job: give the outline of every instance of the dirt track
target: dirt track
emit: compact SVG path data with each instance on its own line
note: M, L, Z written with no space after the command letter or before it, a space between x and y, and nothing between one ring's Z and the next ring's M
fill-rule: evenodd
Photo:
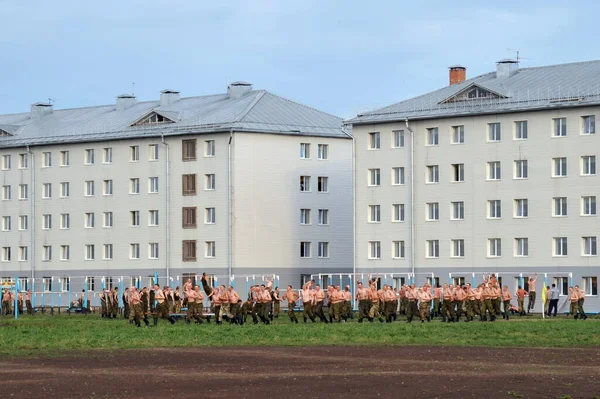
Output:
M517 349L398 347L325 347L270 348L174 349L133 350L118 352L94 351L83 357L43 358L35 360L0 361L0 397L43 398L122 398L126 397L151 398L189 397L230 398L284 397L297 398L405 398L557 398L568 394L572 398L593 398L600 393L600 348L586 349Z

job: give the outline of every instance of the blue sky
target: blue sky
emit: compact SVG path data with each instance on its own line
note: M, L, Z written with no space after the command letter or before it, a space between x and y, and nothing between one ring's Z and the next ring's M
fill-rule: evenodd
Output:
M243 80L252 82L255 86L345 118L433 90L448 83L448 65L465 64L468 78L490 71L498 59L514 56L507 48L521 48L522 67L600 59L597 31L600 3L593 1L429 1L425 2L377 1L303 1L261 0L244 1L152 0L89 1L77 0L0 0L1 33L0 38L0 113L26 112L31 103L54 98L56 109L113 103L117 94L130 92L135 81L135 93L140 101L158 99L160 89L179 89L184 97L224 92L228 81Z

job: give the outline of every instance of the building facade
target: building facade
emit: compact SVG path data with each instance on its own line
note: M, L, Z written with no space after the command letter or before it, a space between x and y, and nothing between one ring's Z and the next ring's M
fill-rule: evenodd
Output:
M252 274L258 283L265 276L277 276L276 283L298 286L305 276L327 269L345 272L352 270L352 139L342 128L341 119L262 91L253 90L248 82L231 83L226 94L181 99L175 90L163 90L160 101L139 102L131 95L119 96L115 105L54 111L49 104L34 104L30 113L0 116L0 149L2 185L2 214L0 276L3 280L19 278L23 289L36 280L35 292L80 291L87 276L89 290L97 291L104 286L131 284L149 285L157 273L161 284L179 285L180 280L206 272L225 284L229 281L239 284Z
M482 281L481 273L497 273L512 292L521 284L527 289L529 273L538 273L538 299L543 284L557 284L562 294L561 307L565 302L569 285L580 285L589 295L588 308L598 309L597 281L600 270L597 248L598 225L597 200L600 196L600 182L597 171L600 143L594 121L600 110L600 61L520 69L515 61L502 60L495 71L465 81L465 67L450 67L450 85L434 92L358 116L350 121L355 139L355 264L358 273L395 273L394 285L408 281L411 273L418 284L432 279L436 282L461 284ZM539 299L536 310L542 309Z

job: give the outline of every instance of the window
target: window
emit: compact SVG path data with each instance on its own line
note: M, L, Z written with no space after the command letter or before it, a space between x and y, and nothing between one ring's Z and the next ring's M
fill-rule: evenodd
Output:
M381 182L381 177L380 170L381 169L378 168L374 169L369 169L369 178L368 185L371 186L380 186Z
M515 213L514 212L515 217L520 218L527 218L528 216L528 200L526 199L515 199L514 201Z
M307 242L303 241L304 242L300 242L300 257L303 258L310 258L311 256L311 242Z
M439 249L439 240L427 240L426 242L426 246L427 250L426 255L427 258L439 258L440 254Z
M463 124L458 126L453 126L452 129L452 139L451 143L454 144L464 144L465 140L464 133L464 128Z
M11 186L9 185L5 185L1 188L3 188L2 197L3 200L11 200Z
M208 241L206 242L205 243L205 257L208 258L215 258L215 242L213 241Z
M196 228L196 207L186 207L182 208L182 227L185 228Z
M10 262L11 260L11 247L3 247L2 250L2 261L5 262Z
M311 189L310 184L310 176L300 176L300 191L303 192L310 192Z
M431 221L435 221L439 220L439 204L438 202L434 202L432 203L427 203L427 211L426 220Z
M524 140L528 139L528 125L527 121L516 121L515 124L515 140Z
M196 240L184 240L182 243L182 260L185 262L196 261L197 257L196 256Z
M46 276L42 278L42 280L43 290L46 292L51 292L53 288L53 281L52 277Z
M138 194L140 193L140 189L139 178L130 178L129 190L129 194Z
M392 258L395 259L404 259L405 257L405 242L403 241L393 241L392 244Z
M439 166L437 165L429 165L426 167L427 173L427 178L426 182L431 184L432 183L438 183L439 181Z
M192 195L196 195L196 174L185 174L183 175L182 176L182 195L187 196Z
M582 212L581 212L583 216L595 216L596 214L596 196L583 196L582 199Z
M558 217L563 217L568 215L568 210L567 197L554 197L553 200L554 205L553 210L553 216Z
M130 259L139 259L140 257L140 250L139 243L131 243L130 246L130 251L129 255Z
M318 257L321 258L329 258L329 242L319 242L318 245Z
M401 148L405 146L405 139L404 130L400 130L396 131L392 131L392 148Z
M392 204L392 222L404 222L405 220L405 205L403 204Z
M452 212L451 220L464 220L464 202L462 201L451 202Z
M437 146L439 143L439 138L438 129L437 127L435 128L428 128L427 131L427 145L430 146Z
M195 138L190 140L182 140L182 161L195 161L196 159L196 142Z
M492 239L488 239L488 257L500 257L501 255L501 239L499 238L490 238Z
M148 182L148 192L151 193L158 193L159 191L159 182L158 177L149 177Z
M326 160L328 159L329 149L329 145L327 144L318 144L318 159L321 160Z
M587 296L597 296L598 294L598 286L597 277L583 277L582 282L582 287Z
M60 198L68 198L70 195L70 183L68 182L61 182L60 185Z
M90 212L86 213L85 214L85 223L84 227L87 228L94 228L95 226L95 214Z
M95 291L95 277L91 276L93 277L87 277L87 281L88 291Z
M43 214L42 223L42 229L45 230L50 230L52 227L52 215L50 214Z
M206 174L205 177L205 190L215 190L215 174Z
M159 148L158 144L149 144L148 150L149 152L148 157L149 155L149 161L158 161L159 159Z
M318 192L323 193L327 193L328 191L328 177L318 177Z
M567 237L554 237L553 239L554 245L554 249L553 256L567 256L568 252L567 249Z
M27 200L28 198L28 185L26 184L20 184L19 187L19 200Z
M70 260L70 246L68 245L61 245L59 254L61 262L62 261L66 261Z
M491 219L497 219L501 218L501 200L489 200L488 203L488 218Z
M453 177L453 181L456 182L464 182L464 164L460 163L462 164L452 164Z
M43 245L42 260L43 261L51 261L52 259L52 248L51 246L45 245L44 247Z
M94 149L85 149L84 162L85 165L93 165L94 163Z
M488 174L487 179L490 180L501 180L501 163L498 161L494 161L492 162L488 162Z
M208 207L210 208L205 208L205 224L215 224L216 222L216 212L214 207Z
M112 228L113 226L113 212L104 212L103 215L103 227L106 228Z
M108 196L113 195L113 181L111 180L104 180L103 183L103 195Z
M19 249L19 261L27 261L28 259L28 247L26 246L20 246Z
M499 123L489 123L488 126L488 141L491 142L497 142L501 141L501 124Z
M51 152L43 152L42 157L42 167L51 167L52 165L51 156ZM61 152L61 156L62 154L64 152ZM61 165L62 167L62 162Z
M329 212L328 214L329 210L327 209L319 209L318 213L319 221L319 225L329 225L329 216L328 218Z
M133 162L138 162L139 160L139 146L135 145L136 146L130 146L130 161Z
M60 228L63 229L68 229L71 227L70 222L70 214L66 213L62 213L64 214L60 214Z
M111 164L112 162L112 148L110 147L105 147L107 148L103 148L103 163L106 164Z
M553 132L553 136L556 137L566 137L567 135L567 122L566 118L554 118L553 121L554 128Z
M103 244L103 260L112 260L113 258L113 244Z
M369 133L369 149L373 150L375 149L379 149L381 148L380 137L380 133L378 132L372 132L374 133Z
M586 135L595 134L595 117L596 116L593 115L589 116L585 116L581 119L583 119L583 134Z
M559 158L553 158L553 177L563 177L567 176L567 158L565 157L561 157Z
M528 238L515 238L515 256L518 257L524 257L528 256Z
M42 188L42 198L44 199L48 199L52 197L52 187L51 183L43 183Z
M157 210L149 210L148 215L148 225L151 226L158 226L159 224L159 211Z
M528 178L528 161L526 160L515 160L514 163L514 173L515 179L524 179Z
M555 277L553 280L557 287L560 291L560 295L563 296L567 296L568 294L569 282L569 278L567 277Z
M404 185L405 183L405 168L403 167L393 167L392 170L392 184L395 185Z
M369 254L368 258L371 259L381 259L381 242L379 241L369 241L368 245L369 247Z
M10 170L11 168L11 155L3 155L2 158L2 170Z
M85 184L85 196L94 196L94 181L86 181Z
M18 168L21 169L27 169L28 167L28 154L24 153L23 154L19 154L19 159Z
M159 244L157 243L149 243L149 253L148 258L151 259L159 259Z
M309 225L311 224L311 220L310 209L301 209L300 218L300 224L305 225Z
M465 248L464 239L452 239L451 242L451 257L464 257L465 255Z
M581 157L582 167L582 172L581 170L582 175L590 176L591 175L595 175L596 173L596 157L594 156L583 156Z
M70 155L69 151L61 151L60 154L60 166L62 167L66 167L70 165Z
M369 222L373 223L380 222L381 218L380 205L369 205Z
M587 237L582 237L582 255L585 256L596 256L597 254L597 237L595 236L591 236Z
M205 143L205 157L214 157L215 155L215 140L206 140Z
M28 229L28 216L26 215L19 215L19 227L18 225L19 230L23 231Z
M130 211L130 226L133 227L139 227L140 223L139 215L139 211L135 210L137 211Z
M309 159L310 157L310 144L308 143L300 143L300 158L303 159Z
M2 231L11 231L11 216L3 216L2 219Z

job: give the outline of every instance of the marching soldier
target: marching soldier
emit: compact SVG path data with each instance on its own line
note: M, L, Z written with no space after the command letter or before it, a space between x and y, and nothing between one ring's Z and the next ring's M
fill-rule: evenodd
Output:
M298 324L298 320L295 314L294 309L296 306L296 302L298 299L298 294L295 290L294 292L292 285L288 285L287 290L283 295L282 299L288 301L288 315L291 321L296 323L297 324Z

